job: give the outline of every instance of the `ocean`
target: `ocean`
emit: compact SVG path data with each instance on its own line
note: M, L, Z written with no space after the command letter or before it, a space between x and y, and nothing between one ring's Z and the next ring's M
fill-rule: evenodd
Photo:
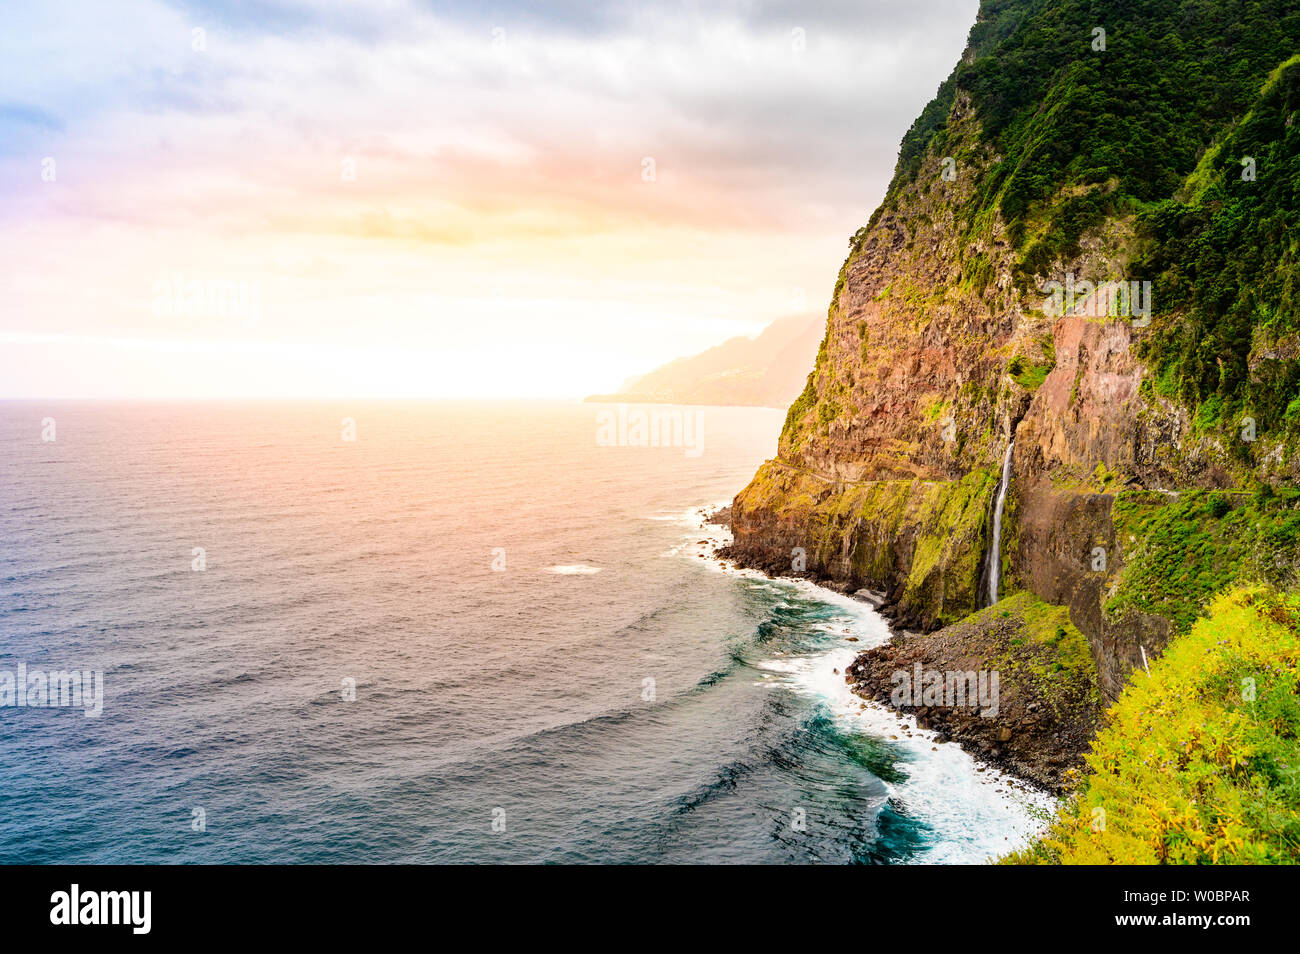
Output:
M775 450L783 412L748 408L688 408L647 442L642 409L572 403L140 403L11 402L0 404L0 691L4 672L102 672L102 714L70 706L0 706L0 860L10 863L976 863L1023 844L1051 803L910 723L848 693L840 674L858 651L889 638L887 623L867 605L801 581L773 580L722 565L708 555L726 535L702 516L728 500Z

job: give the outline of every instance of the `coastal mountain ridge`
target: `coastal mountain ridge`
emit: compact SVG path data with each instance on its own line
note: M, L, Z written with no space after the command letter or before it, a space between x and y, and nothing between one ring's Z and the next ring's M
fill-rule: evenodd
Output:
M732 502L729 559L776 574L805 575L847 591L878 591L897 628L916 631L905 657L966 669L999 664L1028 687L1015 717L948 728L982 756L1060 791L1083 763L1092 732L1064 738L1059 715L1110 706L1173 643L1190 633L1215 597L1245 579L1286 591L1300 575L1300 266L1300 0L1207 3L1202 0L984 0L962 59L905 136L886 198L852 239L831 298L823 339L803 392L790 406L777 451ZM998 562L987 560L1003 457L1012 453ZM858 664L862 694L879 697L869 653ZM1002 601L986 608L991 564ZM916 707L923 725L938 715Z
M646 374L630 379L614 394L587 396L587 402L683 404L695 405L787 407L803 388L809 364L816 354L824 323L817 315L795 315L776 320L754 337L737 336L695 355L676 359Z

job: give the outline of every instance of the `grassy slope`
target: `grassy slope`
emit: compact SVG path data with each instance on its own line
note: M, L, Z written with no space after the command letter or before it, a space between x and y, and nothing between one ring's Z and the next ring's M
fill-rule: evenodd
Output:
M1209 615L1174 642L1148 675L1138 674L1113 708L1087 759L1090 770L1049 831L1035 846L1005 858L1008 863L1133 864L1176 863L1299 863L1300 853L1300 594L1282 595L1262 587L1244 587L1215 599Z
M1096 685L1096 668L1086 639L1070 621L1068 608L1045 603L1026 591L1005 598L969 619L977 619L982 616L1011 619L1019 626L1020 635L1010 638L1011 651L994 663L994 667L1033 686L1035 696L1054 709L1061 709L1066 698L1082 693L1094 707L1100 705L1100 694ZM1021 647L1031 651L1032 656L1019 651Z
M1182 492L1175 496L1149 491L1119 493L1112 512L1118 538L1125 552L1125 564L1105 608L1114 619L1131 609L1162 615L1173 623L1175 633L1186 632L1203 612L1212 597L1233 583L1254 580L1293 588L1300 562L1300 489L1260 487L1255 493L1195 490Z

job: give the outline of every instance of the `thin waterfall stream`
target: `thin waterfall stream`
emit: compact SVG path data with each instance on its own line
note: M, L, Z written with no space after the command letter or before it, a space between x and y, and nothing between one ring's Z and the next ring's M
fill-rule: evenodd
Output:
M998 598L1000 571L1000 547L1002 520L1009 483L1014 440L1011 440L1006 450L996 496L996 500L993 517L993 528L988 552L986 558L986 568L988 583L989 606L995 604Z

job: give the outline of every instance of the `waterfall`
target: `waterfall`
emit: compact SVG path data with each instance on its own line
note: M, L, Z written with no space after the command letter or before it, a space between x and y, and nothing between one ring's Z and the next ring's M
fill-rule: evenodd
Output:
M1014 440L1011 440L1006 450L1002 467L1001 475L996 494L996 502L993 515L993 525L991 541L986 559L989 605L997 603L1000 574L1000 551L1002 519L1010 476Z

